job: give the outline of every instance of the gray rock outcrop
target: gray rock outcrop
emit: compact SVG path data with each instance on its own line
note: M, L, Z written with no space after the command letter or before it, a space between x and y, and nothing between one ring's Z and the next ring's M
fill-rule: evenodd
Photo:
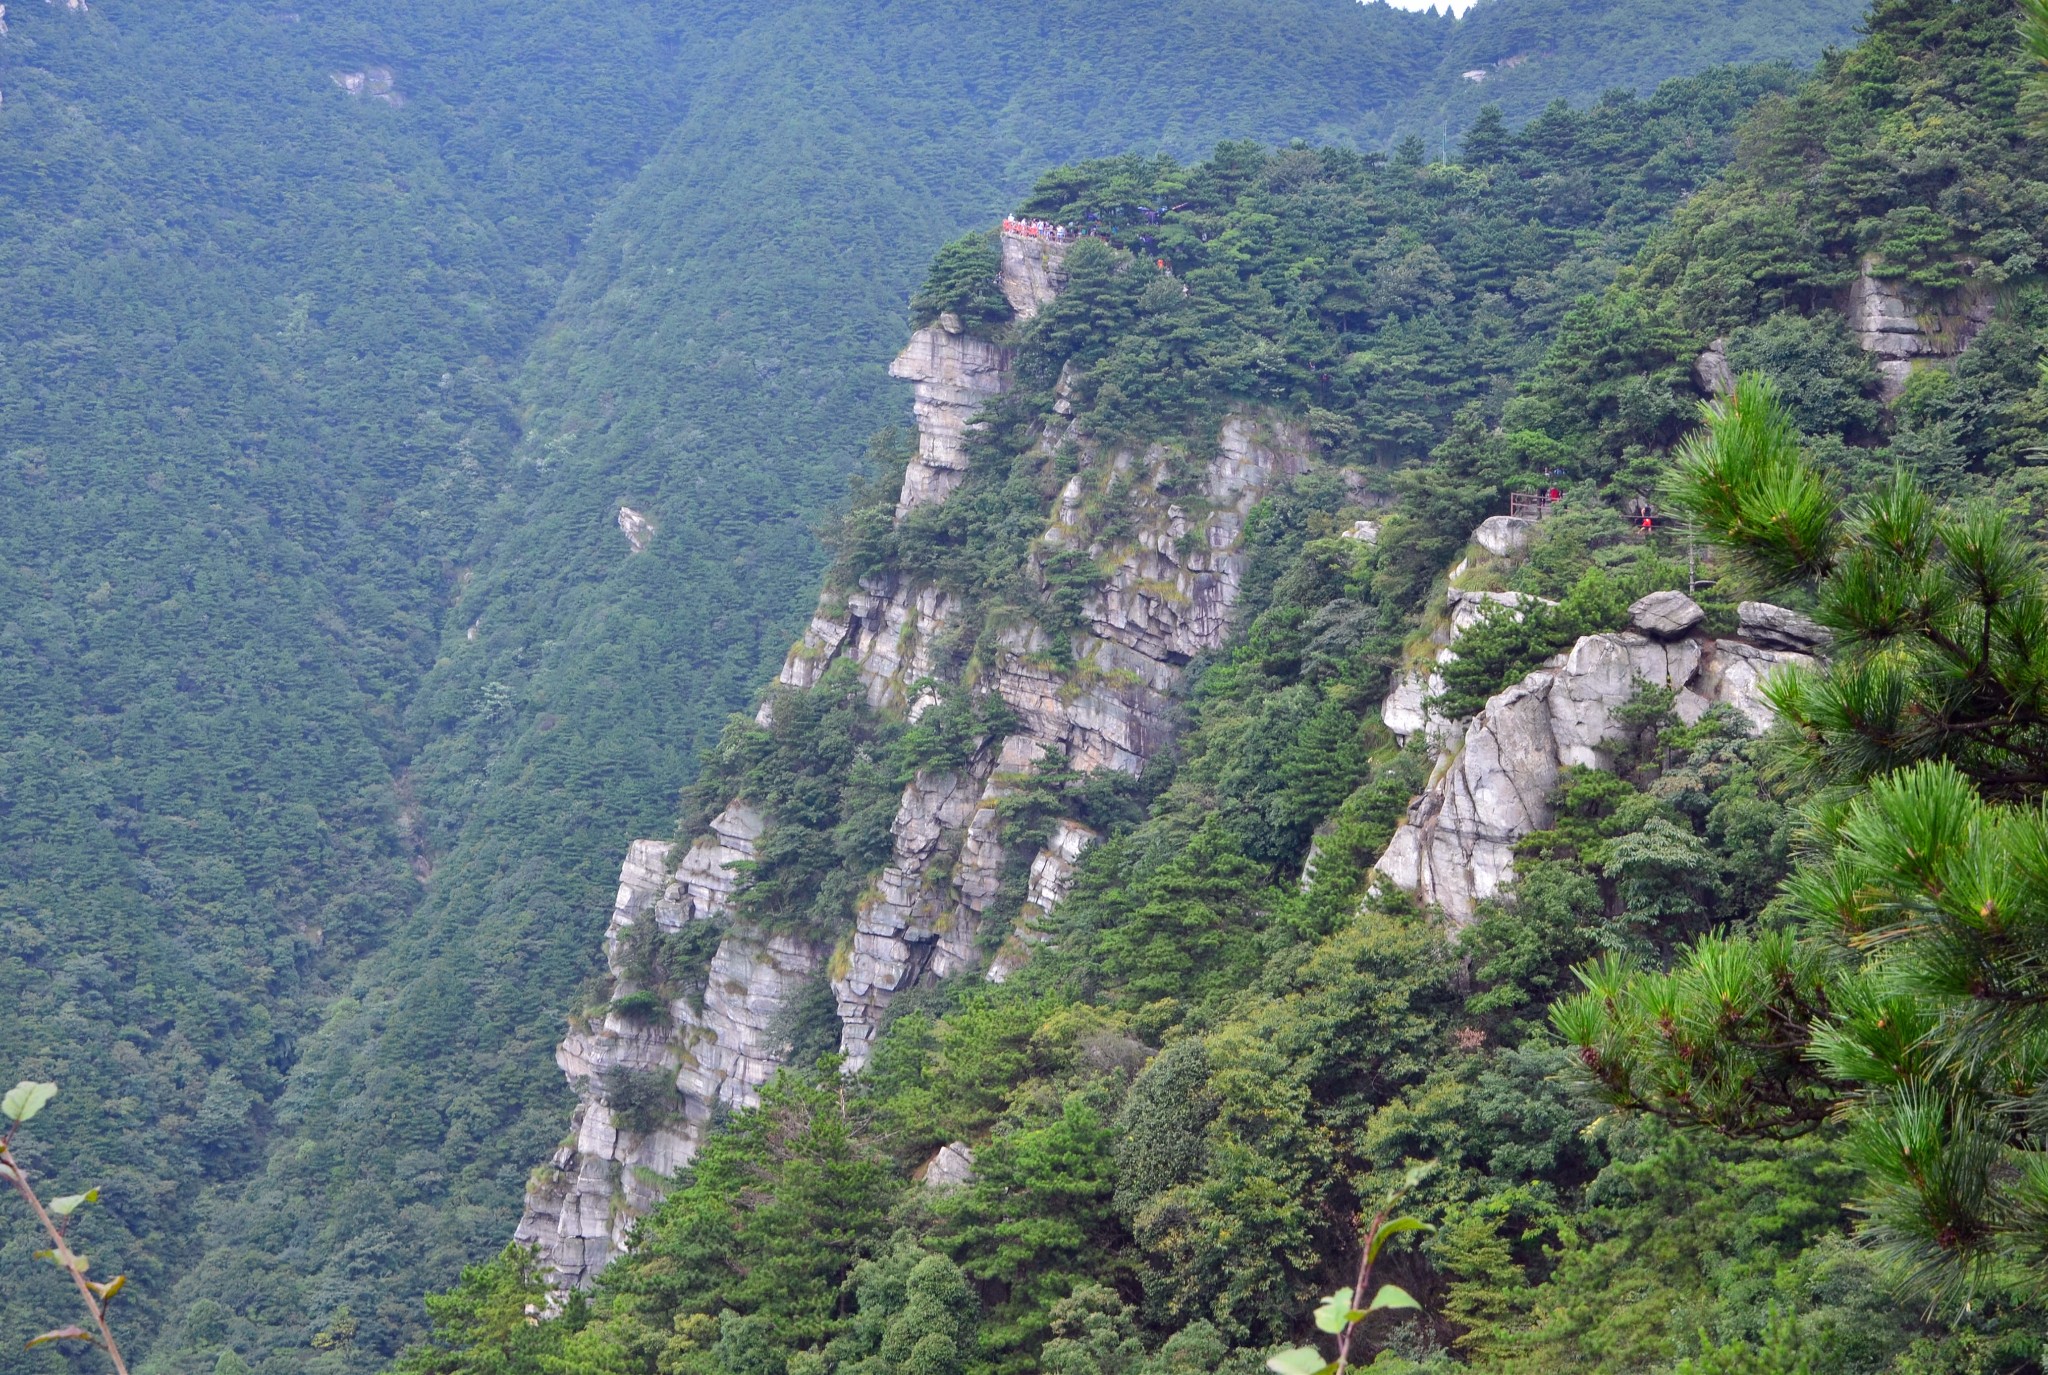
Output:
M1864 350L1875 357L1882 395L1887 405L1901 395L1917 361L1951 359L1961 353L1992 318L1995 301L1989 292L1970 288L1939 296L1907 282L1879 275L1881 265L1874 256L1866 256L1848 293L1847 310L1850 326Z
M1809 652L1825 647L1832 641L1831 633L1807 616L1787 608L1761 602L1743 602L1738 605L1739 632L1743 638L1764 647Z
M973 1181L974 1153L967 1143L956 1141L940 1147L918 1176L927 1187L938 1189L963 1187Z
M619 1011L618 1001L638 992L628 954L634 929L651 920L661 931L678 931L685 922L725 918L736 883L732 866L751 860L764 825L758 813L736 804L714 821L712 831L672 864L669 842L642 839L629 848L605 942L614 995L608 1007L575 1019L555 1058L579 1098L569 1138L531 1178L515 1240L539 1248L557 1289L585 1283L624 1246L632 1222L659 1202L676 1170L689 1163L716 1104L750 1106L778 1061L769 1029L795 993L821 968L827 949L794 939L735 930L721 941L710 967L701 1007L677 998L657 1017ZM652 1076L669 1080L677 1092L677 1111L631 1125L621 1120L611 1097L616 1085Z
M942 501L964 478L967 466L966 433L977 411L1005 389L1014 352L1010 347L957 329L951 333L936 324L917 331L890 367L890 376L913 382L913 414L918 434L918 452L907 468L897 508L898 519L914 508Z
M1533 538L1538 522L1524 517L1508 516L1494 516L1487 519L1474 531L1473 540L1497 557L1509 557L1525 551Z
M1527 604L1556 605L1547 599L1530 597L1515 592L1450 589L1444 595L1448 617L1436 637L1435 668L1398 670L1380 710L1382 722L1402 745L1418 732L1426 732L1431 741L1439 746L1456 737L1460 723L1441 717L1430 703L1446 689L1439 668L1457 657L1455 646L1462 634L1498 608L1516 621L1522 621Z
M1003 630L977 689L999 694L1019 718L1020 729L950 776L914 779L899 805L891 862L858 911L849 949L832 982L843 1027L842 1048L849 1069L864 1065L888 1004L898 992L925 977L946 978L979 963L984 914L995 893L1004 861L996 806L1050 753L1078 771L1137 774L1172 739L1172 705L1189 661L1226 641L1245 572L1244 523L1253 505L1279 479L1306 471L1314 447L1304 431L1268 418L1242 414L1227 417L1186 501L1169 493L1174 461L1167 451L1086 453L1080 470L1056 498L1039 549L1083 551L1107 573L1082 606L1083 628L1068 639L1072 669L1059 667L1049 632L1029 622ZM1073 866L1095 835L1072 822L1060 825L1032 863L1028 902L988 970L999 981L1028 960L1035 920L1063 897ZM785 685L814 680L833 652L862 654L860 636L815 627L782 675ZM1089 496L1114 487L1130 534L1113 544L1093 531ZM919 621L918 648L942 636L958 610L947 603ZM859 661L864 681L901 683L886 653ZM900 701L902 688L870 689L875 701ZM927 593L903 587L893 604ZM1049 434L1047 444L1080 442Z
M1689 633L1705 619L1705 613L1691 598L1677 591L1658 591L1641 598L1629 607L1631 627L1659 640L1677 639Z
M634 553L644 552L654 532L654 524L644 513L622 504L616 518L617 526L625 537Z
M1733 392L1736 380L1726 353L1728 342L1727 338L1717 338L1697 358L1694 368L1695 377L1702 390L1712 397L1725 397Z
M1000 235L1002 262L999 282L1006 299L1019 319L1028 321L1056 297L1067 281L1064 259L1071 244L1034 236L1005 232Z
M1376 866L1386 880L1439 907L1454 924L1470 921L1479 903L1496 895L1512 880L1514 848L1523 837L1555 823L1549 796L1565 767L1613 768L1615 750L1627 736L1618 712L1646 683L1674 691L1676 714L1690 725L1718 703L1734 708L1757 733L1769 728L1773 716L1763 691L1767 678L1778 669L1814 666L1815 658L1777 642L1767 645L1699 636L1703 613L1691 599L1674 592L1647 596L1630 609L1633 620L1656 636L1631 631L1582 637L1566 652L1495 696L1470 721L1446 722L1431 717L1420 678L1412 674L1398 678L1381 714L1397 735L1425 729L1437 756L1428 787L1415 801ZM1439 654L1453 654L1460 611L1485 597L1500 599L1512 594L1463 594L1452 615L1452 639Z

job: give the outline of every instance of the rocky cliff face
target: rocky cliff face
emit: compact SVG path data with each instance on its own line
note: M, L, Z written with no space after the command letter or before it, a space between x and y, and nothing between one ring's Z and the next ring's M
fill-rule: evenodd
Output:
M1875 259L1866 257L1849 291L1846 306L1851 328L1863 348L1875 357L1881 381L1881 393L1887 404L1900 396L1917 362L1950 360L1961 353L1992 319L1993 299L1987 292L1969 289L1943 296L1930 293L1907 282L1880 277Z
M1680 593L1658 593L1636 604L1632 631L1584 636L1572 648L1497 695L1467 722L1446 722L1426 714L1413 680L1399 681L1383 712L1391 728L1427 729L1436 757L1430 780L1376 866L1385 879L1439 907L1454 924L1470 921L1478 903L1499 893L1512 879L1514 848L1520 839L1555 823L1549 797L1565 767L1613 768L1613 750L1625 733L1615 713L1645 684L1675 690L1677 716L1694 724L1715 704L1731 705L1760 733L1773 719L1761 688L1772 671L1816 664L1810 652L1825 636L1817 626L1781 608L1744 603L1740 637L1718 638L1697 634L1700 610Z
M1109 769L1136 775L1171 740L1170 706L1190 659L1223 643L1244 577L1243 526L1252 504L1278 479L1305 471L1313 447L1305 433L1273 420L1240 415L1225 420L1196 492L1178 500L1167 497L1169 457L1164 451L1089 453L1057 500L1038 548L1083 550L1106 574L1083 608L1085 627L1070 637L1071 668L1061 667L1047 630L1028 622L1006 630L978 689L1001 695L1019 718L1020 730L984 749L962 769L920 775L905 790L894 825L895 851L866 901L832 981L843 1026L842 1049L850 1069L863 1065L890 999L923 976L946 977L981 963L985 913L998 888L1004 860L997 806L1049 753L1081 772ZM947 630L957 607L930 588L863 588L842 617L821 615L784 670L785 685L807 685L837 653L854 653L876 704L902 706L910 683L931 670L919 657ZM1032 917L1056 905L1093 833L1068 820L1032 862L1025 914L994 959L991 976L1003 978L1028 958ZM1090 533L1087 497L1113 483L1132 536L1116 544ZM1047 444L1079 443L1070 435L1048 435Z
M750 808L735 803L673 864L670 843L643 839L629 847L605 940L613 996L605 1008L575 1020L555 1057L579 1098L570 1137L531 1179L515 1240L539 1247L558 1286L584 1283L623 1246L632 1222L660 1200L673 1173L689 1160L716 1105L750 1105L775 1067L769 1030L790 999L817 973L830 949L812 942L733 929L719 942L700 1001L676 996L659 1009L633 1006L634 995L647 993L634 954L646 923L663 933L727 918L737 882L733 866L752 859L766 821ZM655 1087L673 1091L671 1103L651 1094Z
M1027 569L1055 551L1083 553L1102 573L1076 627L1056 633L1026 620L1005 628L968 689L1002 696L1020 723L1008 738L985 741L963 766L922 772L905 787L892 828L892 853L836 944L760 934L733 919L734 865L748 860L771 819L736 801L679 857L664 842L636 841L627 858L606 944L614 991L608 1010L574 1026L556 1056L580 1097L572 1137L532 1179L517 1239L538 1246L557 1285L583 1284L621 1248L632 1221L658 1201L668 1175L692 1156L715 1104L750 1105L782 1054L770 1028L794 995L825 971L837 1005L848 1070L863 1065L892 998L918 981L982 970L999 981L1028 961L1036 920L1064 899L1077 861L1096 836L1076 820L1061 820L1029 864L1026 900L1007 933L988 927L1006 861L998 804L1050 756L1081 772L1109 769L1136 775L1170 740L1172 703L1192 658L1225 642L1245 575L1244 526L1252 506L1276 482L1307 469L1314 449L1304 430L1265 415L1233 414L1202 453L1101 448L1076 431L1059 406L1039 442L1073 457L1077 471L1053 503ZM877 577L824 602L783 666L779 687L809 688L835 659L851 659L874 706L913 718L930 704L919 683L944 675L936 649L969 613L954 593L897 577ZM1008 384L1012 350L945 319L915 334L891 372L912 382L919 448L900 493L897 516L949 497L966 475L966 432L979 408ZM636 928L649 921L672 933L690 922L725 922L701 1009L680 998L648 1021L630 956ZM1002 288L1021 318L1030 319L1063 285L1063 244L1005 234ZM642 1100L627 1125L618 1092L656 1077L674 1086L675 1101L650 1120ZM1114 491L1114 534L1096 510Z

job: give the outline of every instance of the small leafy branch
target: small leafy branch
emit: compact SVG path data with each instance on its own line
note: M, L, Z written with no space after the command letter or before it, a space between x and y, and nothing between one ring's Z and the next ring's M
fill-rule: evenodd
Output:
M1403 1233L1432 1230L1413 1216L1392 1216L1397 1203L1430 1171L1429 1163L1410 1166L1401 1183L1389 1192L1381 1206L1360 1230L1364 1239L1356 1279L1350 1289L1339 1289L1328 1296L1314 1313L1319 1330L1338 1337L1336 1360L1327 1362L1318 1348L1311 1346L1294 1347L1271 1358L1265 1364L1276 1375L1344 1375L1351 1362L1353 1338L1359 1325L1377 1310L1420 1309L1420 1303L1402 1287L1383 1283L1368 1303L1366 1299L1375 1266L1387 1241Z
M101 1283L86 1278L90 1260L72 1250L65 1235L71 1218L79 1207L99 1201L97 1188L44 1202L30 1184L27 1172L13 1150L14 1138L20 1127L39 1113L58 1092L55 1083L22 1081L0 1098L0 1115L9 1121L4 1135L0 1135L0 1180L12 1185L53 1241L50 1248L35 1252L35 1258L48 1261L70 1275L90 1314L97 1333L76 1325L57 1328L30 1339L25 1346L32 1348L68 1340L83 1341L106 1350L118 1375L128 1375L125 1360L106 1322L107 1309L127 1283L123 1275Z

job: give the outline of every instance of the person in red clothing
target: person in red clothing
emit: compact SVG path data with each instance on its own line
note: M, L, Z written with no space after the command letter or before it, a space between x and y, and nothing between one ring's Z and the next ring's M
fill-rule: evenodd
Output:
M1562 495L1561 490L1555 486L1548 488L1547 497L1548 502L1554 503L1560 500Z

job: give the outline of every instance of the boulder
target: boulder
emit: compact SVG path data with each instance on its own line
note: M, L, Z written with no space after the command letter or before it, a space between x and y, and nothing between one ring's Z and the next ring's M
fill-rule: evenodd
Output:
M1700 664L1700 643L1688 639L1666 645L1629 632L1581 637L1555 672L1555 684L1547 697L1558 764L1600 769L1612 768L1612 747L1628 734L1617 713L1643 685L1676 689L1686 687Z
M1763 647L1810 653L1831 643L1831 633L1807 616L1787 608L1760 602L1743 602L1738 605L1738 617L1741 637Z
M1517 842L1553 823L1549 795L1568 766L1610 770L1630 730L1621 710L1645 684L1674 690L1674 714L1691 725L1717 704L1732 707L1754 732L1766 731L1774 718L1763 687L1774 672L1815 668L1819 660L1793 649L1683 634L1669 639L1667 627L1696 627L1702 616L1697 604L1676 593L1663 593L1631 608L1638 626L1659 628L1656 635L1631 632L1589 635L1491 698L1468 722L1439 723L1424 706L1424 680L1412 672L1398 678L1382 712L1391 729L1428 730L1436 762L1425 791L1415 799L1375 867L1387 882L1439 907L1453 927L1472 921L1480 904L1512 882ZM1779 643L1823 643L1821 628L1785 608L1747 603L1741 608L1745 635L1773 634Z
M1630 608L1631 626L1656 639L1673 640L1682 637L1703 621L1705 612L1690 598L1679 591L1656 591L1634 602Z
M1721 397L1732 394L1736 378L1726 355L1727 339L1718 337L1695 361L1694 374L1701 388L1711 396Z
M973 1181L974 1153L967 1143L956 1141L941 1147L927 1164L922 1173L922 1181L928 1188L959 1188Z
M1517 592L1480 591L1451 588L1446 595L1446 602L1451 614L1450 643L1454 645L1462 634L1486 618L1490 607L1501 607L1509 613L1511 619L1519 624L1524 618L1522 607L1526 601L1554 607L1555 603L1547 599L1528 597ZM1439 653L1440 663L1449 657Z
M1484 521L1473 533L1473 539L1495 557L1510 557L1527 549L1536 529L1536 522L1527 518L1510 516L1493 516Z

